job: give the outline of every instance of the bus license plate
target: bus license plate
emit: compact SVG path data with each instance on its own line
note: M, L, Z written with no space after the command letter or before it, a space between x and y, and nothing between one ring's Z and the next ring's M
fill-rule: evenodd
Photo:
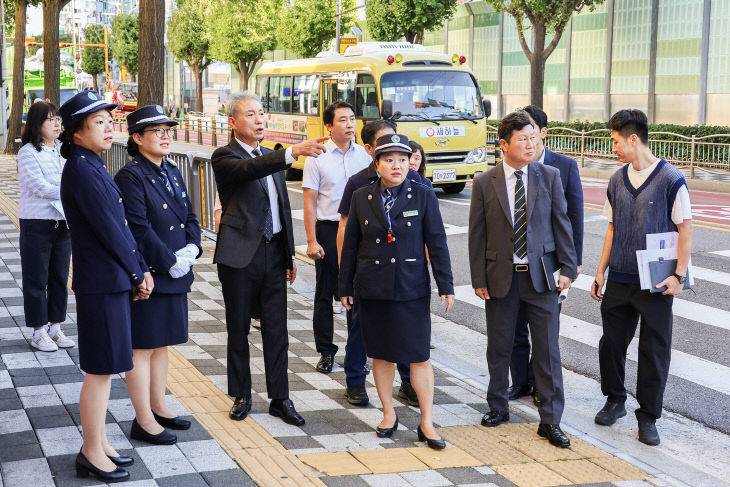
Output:
M456 181L456 169L434 169L432 177L433 182L439 182Z

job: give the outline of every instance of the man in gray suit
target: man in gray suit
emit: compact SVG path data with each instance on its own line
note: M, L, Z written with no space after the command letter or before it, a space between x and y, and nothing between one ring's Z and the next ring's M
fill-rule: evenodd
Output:
M472 191L469 233L469 251L472 285L477 296L485 300L488 341L487 358L490 375L487 398L491 410L481 419L484 426L496 426L509 420L508 393L510 359L518 315L521 305L526 311L533 342L533 363L538 397L541 401L539 412L541 420L537 433L559 447L568 447L571 443L559 427L564 405L564 400L559 343L558 291L568 288L577 275L576 254L559 171L553 167L533 163L536 134L528 114L521 110L508 114L497 129L505 162L475 178ZM560 270L557 286L550 286L548 279L554 279L551 268L546 272L543 264Z

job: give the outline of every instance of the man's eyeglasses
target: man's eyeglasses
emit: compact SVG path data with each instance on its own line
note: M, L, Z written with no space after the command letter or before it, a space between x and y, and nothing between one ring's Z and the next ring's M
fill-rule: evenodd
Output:
M175 128L165 128L167 129L159 128L155 128L157 129L144 130L144 132L151 132L155 133L158 138L162 138L165 136L169 138L171 138L174 133Z
M57 124L55 123L61 124L62 122L62 118L58 116L50 116L52 117L48 117L46 120L51 122L53 124Z

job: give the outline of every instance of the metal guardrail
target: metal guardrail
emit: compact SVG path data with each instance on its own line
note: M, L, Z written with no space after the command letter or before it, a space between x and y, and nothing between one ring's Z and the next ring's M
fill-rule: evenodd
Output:
M228 144L230 131L230 127L227 121L221 121L213 117L185 118L173 119L179 123L173 132L173 140L178 141L214 147L219 147ZM127 132L126 116L117 113L114 118L114 130L123 133Z
M653 154L666 160L680 169L688 169L690 179L695 177L696 171L725 176L730 172L730 143L719 141L723 138L730 138L730 134L716 134L699 137L689 136L668 132L650 132L649 145ZM600 129L588 131L583 130L579 131L566 127L553 127L548 129L545 145L552 150L574 157L579 161L580 167L585 167L586 161L607 166L615 166L619 159L612 152L612 142L609 129ZM497 140L497 127L487 125L487 140Z

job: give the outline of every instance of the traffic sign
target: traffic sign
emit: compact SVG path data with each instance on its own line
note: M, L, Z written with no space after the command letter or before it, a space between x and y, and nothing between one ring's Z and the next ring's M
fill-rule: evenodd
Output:
M355 38L347 37L343 37L341 38L340 39L340 54L344 54L345 50L348 46L353 46L357 44L357 39Z

